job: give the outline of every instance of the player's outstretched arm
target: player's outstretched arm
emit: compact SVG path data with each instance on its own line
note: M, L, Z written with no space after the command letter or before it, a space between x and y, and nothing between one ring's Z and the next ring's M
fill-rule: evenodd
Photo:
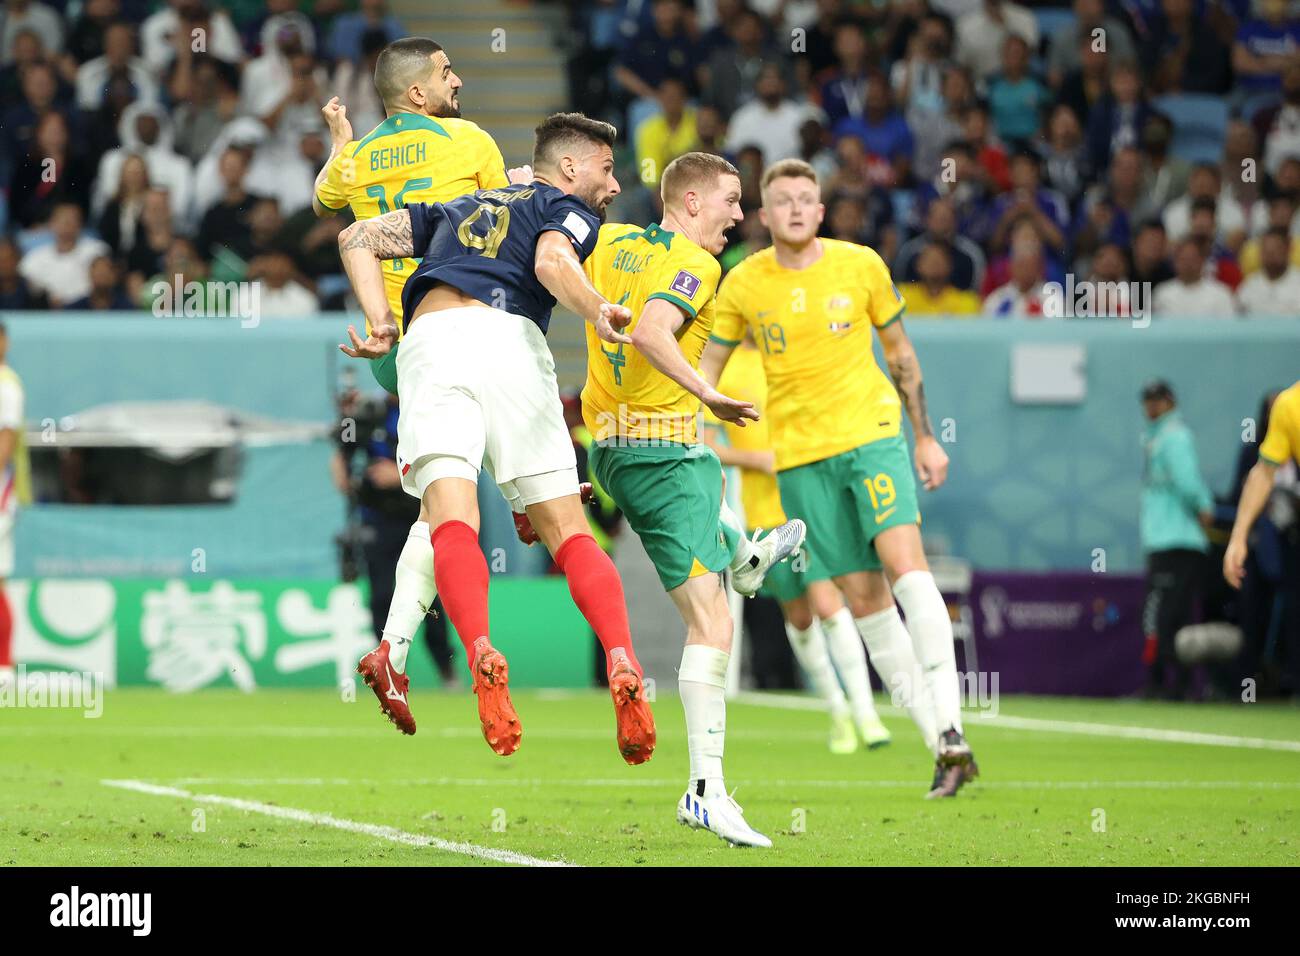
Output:
M402 209L372 219L354 222L340 233L339 242L341 260L372 333L361 349L354 333L350 332L353 342L352 350L342 347L346 353L355 357L374 357L387 353L396 339L396 322L389 307L383 280L381 262L388 259L413 257L415 253L411 217L409 209Z
M609 303L596 290L587 277L568 237L560 232L551 230L542 233L536 242L534 268L536 277L559 303L593 325L600 339L612 343L632 344L631 338L620 331L631 321L631 312L624 307Z
M352 138L352 129L346 114L346 107L339 102L339 98L335 96L321 109L331 133L331 152L316 178L312 196L312 208L318 218L327 218L336 214L339 210L328 207L321 203L318 196L327 178L331 167Z
M877 330L879 335L889 371L911 423L915 439L915 456L918 475L927 491L937 489L946 479L948 456L936 439L929 419L919 361L900 320Z
M682 354L675 333L685 320L685 316L679 308L662 299L651 299L646 305L631 337L633 346L642 353L655 369L701 400L720 420L735 423L743 427L745 419L757 420L758 414L752 402L741 402L723 395L703 379Z
M1261 458L1252 468L1248 475L1238 504L1237 513L1223 560L1223 573L1226 581L1234 588L1240 588L1244 577L1244 565L1248 551L1248 540L1251 529L1265 506L1273 490L1277 467Z

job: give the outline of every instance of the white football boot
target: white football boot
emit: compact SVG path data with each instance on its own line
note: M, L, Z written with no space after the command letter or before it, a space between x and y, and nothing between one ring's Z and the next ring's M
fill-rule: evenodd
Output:
M693 788L685 793L677 807L677 819L679 823L697 829L707 829L733 845L742 846L771 847L773 842L769 838L753 829L744 819L742 808L726 793L697 796Z
M752 563L732 572L731 582L734 590L745 597L753 597L761 587L767 573L773 565L789 557L800 549L808 532L805 523L799 519L793 519L776 527L760 538L756 537L752 543L756 555Z

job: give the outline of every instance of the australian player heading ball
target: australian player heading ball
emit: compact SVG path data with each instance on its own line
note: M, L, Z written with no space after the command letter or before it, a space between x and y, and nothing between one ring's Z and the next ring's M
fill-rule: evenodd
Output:
M762 215L774 245L743 260L728 275L720 288L716 327L700 368L714 383L748 327L759 344L769 388L768 407L781 501L786 514L803 518L810 532L809 580L832 579L843 592L878 674L909 710L937 762L931 796L951 795L977 771L963 734L951 622L922 550L915 479L901 427L900 402L905 406L916 438L915 467L927 490L942 485L949 459L933 435L926 409L919 362L900 322L905 306L880 256L865 246L816 236L825 215L815 171L801 160L785 160L764 171ZM881 372L873 356L873 328L881 340L893 384ZM897 606L907 614L904 628Z

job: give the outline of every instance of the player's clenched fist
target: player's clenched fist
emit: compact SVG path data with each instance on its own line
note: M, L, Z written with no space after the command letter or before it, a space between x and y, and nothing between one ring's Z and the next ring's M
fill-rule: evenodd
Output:
M352 129L346 114L346 107L340 103L338 96L333 96L322 109L322 113L330 131L332 140L337 144L346 144L352 140Z
M915 451L916 470L925 490L934 490L942 485L946 479L949 459L945 451L932 434L918 438Z
M632 317L631 311L623 306L606 302L601 304L598 316L594 324L594 328L598 337L604 341L616 344L633 344L631 337L621 332L631 321Z

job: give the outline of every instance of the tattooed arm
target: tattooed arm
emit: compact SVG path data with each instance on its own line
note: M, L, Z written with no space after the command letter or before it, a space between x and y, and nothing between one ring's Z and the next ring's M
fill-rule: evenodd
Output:
M363 342L349 326L352 348L339 346L345 353L357 357L375 358L388 352L397 335L396 321L388 305L381 265L384 260L415 256L412 222L409 210L401 209L375 218L354 222L339 234L340 257L371 331L370 337Z
M948 456L935 437L928 415L920 365L913 347L900 321L896 321L878 331L890 374L912 426L915 440L915 458L918 475L927 491L940 486L946 479Z

